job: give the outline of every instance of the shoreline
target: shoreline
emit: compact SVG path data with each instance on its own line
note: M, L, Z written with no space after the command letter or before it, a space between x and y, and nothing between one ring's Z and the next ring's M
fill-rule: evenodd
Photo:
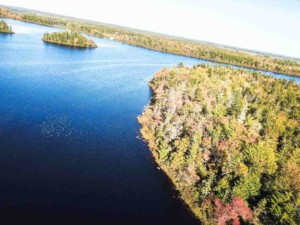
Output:
M6 31L0 31L0 34L14 34L14 32Z
M193 203L191 200L184 196L184 189L179 186L175 180L175 177L168 169L164 164L160 162L158 153L154 151L156 146L154 146L150 143L155 141L155 138L151 138L144 132L143 131L144 128L148 128L142 120L146 112L144 109L142 113L137 117L138 123L139 123L141 127L140 132L142 139L140 140L145 141L148 147L148 151L149 149L153 157L155 162L159 168L169 180L174 188L178 192L180 200L185 206L189 212L193 215L195 219L202 223L201 216L200 212L197 212L195 207L193 207ZM151 89L152 93L151 95L150 102L154 96L154 85L153 87L149 81L148 85ZM146 106L147 110L150 105L150 103Z
M87 49L93 49L98 47L94 46L96 47L91 46L91 47L80 46L76 46L69 44L55 42L53 41L45 40L42 38L41 40L44 42L51 44L57 45L70 47L72 48Z
M163 53L171 54L181 56L189 57L195 59L205 60L210 62L223 64L225 66L237 66L241 68L250 69L261 71L273 73L280 75L285 75L293 77L300 77L300 74L286 73L281 73L274 70L266 70L254 67L246 66L241 64L227 63L223 62L220 60L211 59L204 57L199 57L193 56L186 54L175 53L175 52L162 51L158 49L147 47L141 45L137 45L127 42L115 39L111 39L107 37L99 36L80 31L81 30L71 30L73 31L83 33L90 36L114 41L125 44L145 49L156 51ZM17 21L21 21L27 23L35 24L44 26L58 28L67 30L67 28L62 26L54 26L56 25L51 26L47 24L33 22L31 21L21 20L10 18L6 18L8 19L12 19ZM245 53L248 54L250 53Z
M159 168L161 170L171 183L172 185L178 193L179 194L178 198L180 198L180 201L184 204L187 209L194 217L196 219L201 223L202 223L201 219L201 215L198 213L197 212L193 206L192 202L187 199L183 194L182 190L184 190L179 187L175 181L174 175L161 163L160 162L159 158L157 153L155 153L155 149L152 147L150 147L150 141L154 141L151 139L147 138L147 136L142 133L140 129L140 132L142 136L142 140L146 142L147 145L149 150L150 150L155 162ZM144 115L142 114L137 118L138 120L139 125L140 124L142 130L145 127L143 123L140 121L139 117Z
M223 49L219 46L210 46L199 43L169 37L165 37L157 35L152 35L128 29L121 29L110 27L107 25L97 25L80 20L62 18L58 16L56 18L41 14L32 14L32 15L45 20L54 20L53 24L49 24L45 22L35 21L24 19L23 16L30 15L30 11L21 13L15 12L9 8L0 8L0 14L2 9L3 11L1 16L5 18L12 19L24 22L74 31L100 38L109 39L134 46L142 48L176 55L189 57L219 63L230 66L236 66L249 69L257 70L296 77L300 77L298 69L300 65L298 61L272 56L259 55L259 54L254 55L249 53L242 52L232 49ZM252 60L257 60L257 62L274 68L267 69L262 66L256 66L247 65ZM216 56L216 59L211 57L201 56L197 56L199 50L201 55L204 51L210 54L222 54ZM232 62L228 62L230 59L236 62L239 57L244 63ZM179 52L183 49L188 49L192 48L191 52ZM155 42L161 41L160 46ZM277 70L290 70L284 72ZM292 64L284 65L284 62ZM143 40L151 41L149 42L143 42ZM224 57L224 60L217 58ZM280 69L273 69L278 66ZM58 23L61 22L61 25L54 23ZM155 44L151 44L152 40ZM70 24L74 27L69 27ZM146 45L155 45L153 46L148 46Z

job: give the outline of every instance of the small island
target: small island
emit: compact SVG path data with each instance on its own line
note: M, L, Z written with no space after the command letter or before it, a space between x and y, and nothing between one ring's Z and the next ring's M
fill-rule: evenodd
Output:
M180 63L177 67L170 69L164 69L157 73L150 83L154 95L149 105L138 119L142 127L141 133L147 141L155 159L162 170L169 176L180 193L182 198L199 219L206 225L253 224L259 225L278 224L299 224L300 190L300 86L293 81L278 79L255 72L230 68L201 65L189 68Z
M13 32L11 27L7 25L7 24L4 20L0 20L0 33L12 34L15 32Z
M97 46L93 40L85 38L84 36L76 32L71 32L65 31L67 32L61 32L45 33L42 39L45 42L61 45L70 46L80 48L96 48Z

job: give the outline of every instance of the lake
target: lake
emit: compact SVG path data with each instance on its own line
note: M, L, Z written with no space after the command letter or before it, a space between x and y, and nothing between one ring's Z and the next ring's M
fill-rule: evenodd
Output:
M204 63L217 64L211 62L149 50L105 39L93 38L99 47L95 49L76 49L48 44L41 41L44 31L54 32L60 29L5 19L8 24L12 26L16 34L12 35L0 35L0 190L0 217L15 222L31 221L35 223L89 223L145 225L186 224L190 225L199 224L180 199L169 180L158 168L146 144L138 138L140 128L136 118L143 110L150 100L151 92L147 84L155 73L163 67L171 67L183 62L186 66ZM291 77L277 74L276 76L290 79Z

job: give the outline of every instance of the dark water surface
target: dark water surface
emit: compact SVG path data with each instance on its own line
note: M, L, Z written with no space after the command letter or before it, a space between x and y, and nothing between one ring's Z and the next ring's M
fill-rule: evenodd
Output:
M140 127L137 122L136 118L147 104L151 96L147 83L157 71L163 67L170 67L182 62L187 65L208 63L205 61L148 50L104 39L94 38L99 48L86 50L62 47L44 43L40 40L44 32L58 29L10 20L6 20L17 33L13 35L0 35L0 216L1 220L10 219L11 223L28 221L55 224L65 223L98 224L129 224L133 225L154 224L192 225L198 223L180 200L166 176L158 169L145 143L137 138Z

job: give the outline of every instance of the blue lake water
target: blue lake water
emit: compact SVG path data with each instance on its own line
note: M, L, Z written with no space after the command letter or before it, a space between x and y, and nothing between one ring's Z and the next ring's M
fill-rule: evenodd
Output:
M95 49L76 49L47 44L40 40L45 31L56 31L60 29L31 24L7 19L8 24L12 26L16 34L12 35L0 35L0 218L18 222L30 221L56 224L60 222L69 223L73 222L107 224L119 223L135 225L154 224L192 225L198 223L187 209L165 175L157 167L146 144L138 138L140 128L136 118L148 103L151 96L150 90L147 84L155 73L163 67L172 67L182 62L186 65L191 65L210 62L201 60L149 50L99 38L93 38L99 47ZM291 78L283 75L275 75L280 77Z

